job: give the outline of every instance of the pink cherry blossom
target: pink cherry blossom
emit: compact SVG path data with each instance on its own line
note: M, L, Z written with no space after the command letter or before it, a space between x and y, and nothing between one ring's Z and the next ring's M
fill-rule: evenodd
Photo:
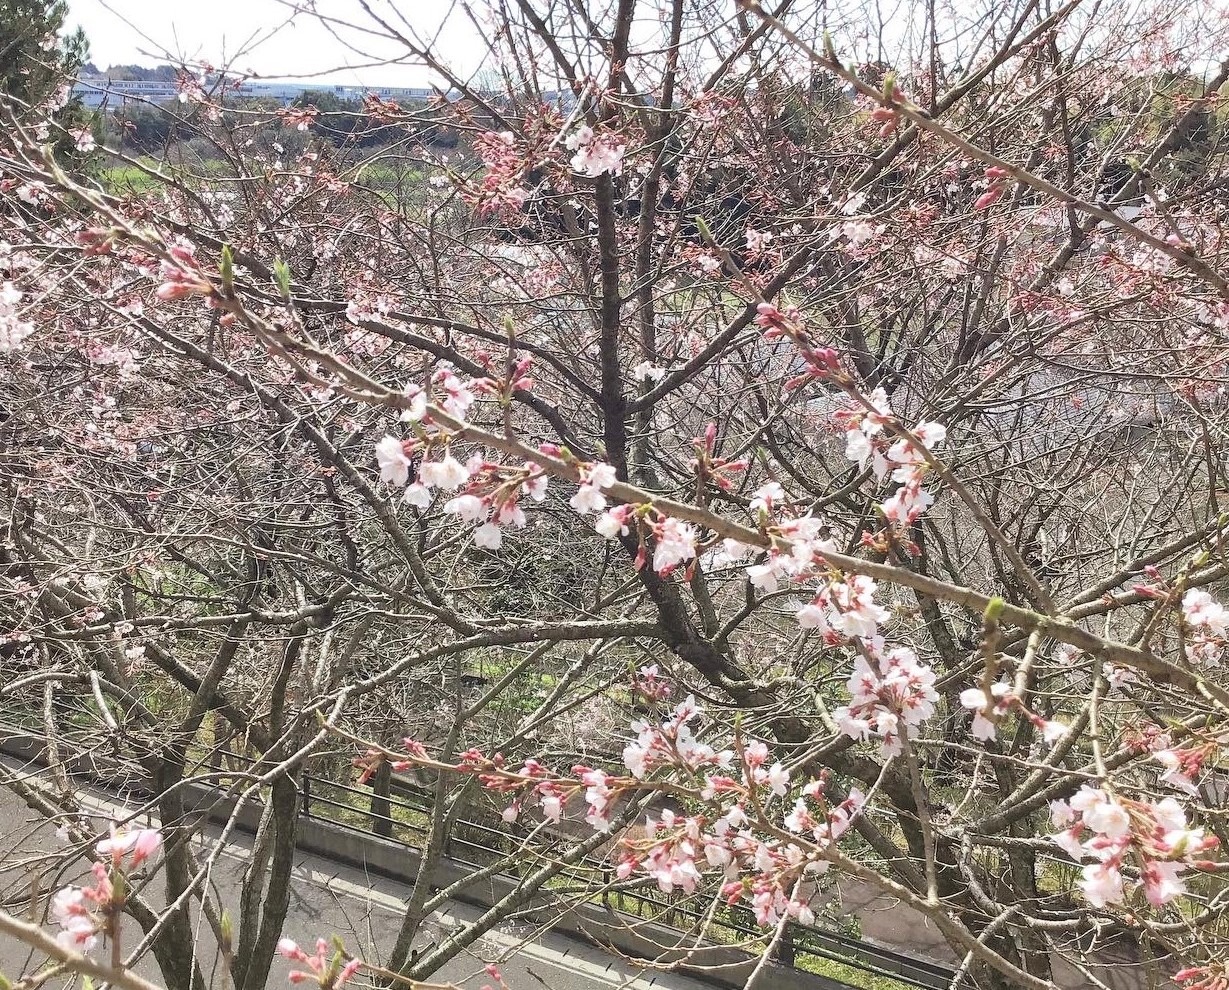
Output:
M568 502L580 514L589 514L601 512L606 508L606 500L599 488L588 484L582 484Z
M1102 908L1111 903L1120 903L1124 896L1122 875L1116 867L1104 864L1094 864L1084 867L1081 887L1089 902L1095 907Z
M595 523L595 530L606 539L614 539L622 535L628 535L628 522L633 513L632 507L624 505L607 510Z
M832 715L842 733L857 739L879 737L882 755L889 756L899 753L901 731L909 738L915 737L919 728L934 712L939 695L934 686L935 678L933 670L921 662L913 651L905 647L899 647L881 656L857 657L848 684L851 704L834 709Z
M614 134L604 133L600 135L587 125L583 125L566 139L566 147L575 153L571 160L571 167L576 171L586 176L595 177L608 173L616 176L621 174L626 147Z
M974 717L971 732L974 737L984 741L997 738L997 719L1008 712L1014 702L1011 686L1004 682L997 682L991 685L989 698L984 688L970 688L961 692L960 700L963 707L974 711Z
M98 923L94 916L91 902L82 888L70 886L57 891L53 896L50 904L52 919L62 928L56 937L58 942L66 948L83 953L89 953L98 944Z
M691 524L677 520L672 517L666 517L653 527L656 543L653 556L653 568L659 574L668 574L681 564L693 559L696 554L696 543L697 535L695 529Z
M24 295L17 290L12 282L2 282L0 286L0 355L14 353L34 331L34 323L19 318L19 308Z
M390 435L385 435L376 445L376 455L382 481L388 484L403 487L408 483L412 462L406 451L404 442Z
M1089 829L1112 838L1122 838L1130 832L1131 825L1129 817L1125 809L1115 801L1108 799L1096 804L1083 813L1083 822Z
M484 499L471 494L463 494L455 497L446 502L444 506L444 512L459 516L464 522L473 523L484 523L490 513L490 507Z
M502 546L503 532L500 526L492 522L488 522L475 528L473 532L473 538L475 546L491 550L497 550Z
M157 853L162 844L162 833L155 829L142 829L118 830L112 827L110 838L97 843L97 852L100 857L110 858L115 864L122 864L127 868L133 868Z
M315 953L310 955L292 939L284 937L278 941L277 952L290 961L304 964L307 968L303 970L292 970L288 976L291 983L315 982L322 990L340 990L357 972L363 965L362 961L355 958L347 958L340 940L335 937L331 943L322 938L316 940Z
M1153 906L1160 907L1186 892L1186 885L1179 875L1184 868L1182 863L1151 860L1146 863L1141 872L1146 897Z
M1153 757L1166 768L1164 773L1160 776L1160 780L1194 797L1199 797L1199 789L1195 781L1200 772L1207 753L1207 747L1193 747L1182 749L1168 748L1159 750L1153 753Z
M419 482L427 489L436 487L449 491L458 489L469 479L470 473L467 467L457 460L451 453L447 453L440 461L424 461L418 471Z
M659 382L664 378L667 372L665 368L655 365L647 361L643 361L632 368L632 379L638 382Z

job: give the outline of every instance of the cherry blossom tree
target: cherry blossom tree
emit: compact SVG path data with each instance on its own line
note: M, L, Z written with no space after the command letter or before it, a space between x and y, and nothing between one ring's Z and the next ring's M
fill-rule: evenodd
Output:
M203 986L211 964L194 949L206 929L237 989L263 985L279 952L324 987L355 977L423 982L591 855L608 863L608 880L553 895L556 906L642 885L713 914L746 910L764 930L764 967L789 926L823 923L845 881L872 886L929 918L952 947L961 984L1039 988L1091 977L1107 944L1194 989L1223 981L1223 650L1226 325L1223 108L1229 26L1222 10L1194 4L911 4L903 23L880 29L862 4L686 0L492 0L472 12L491 49L483 86L461 74L395 10L314 11L341 37L380 37L437 74L441 94L426 109L369 98L359 141L280 143L266 115L233 104L233 76L185 66L178 124L212 165L173 151L138 193L56 166L38 132L51 108L6 107L0 164L7 232L0 253L3 416L5 711L25 714L45 740L50 787L13 774L4 782L45 818L74 813L65 759L98 750L145 782L161 831L74 836L70 853L98 857L94 885L61 888L42 915L0 929L50 952L43 919L62 928L59 962L82 970L105 941L114 974L151 952L168 988ZM344 772L363 784L410 774L431 793L418 879L394 944L302 949L286 932L301 780ZM207 881L220 844L201 841L183 795L194 782L265 809L233 915ZM431 950L415 952L428 914L492 871L519 869L516 890ZM475 877L441 888L437 873L456 821L486 814L511 840ZM161 897L122 899L134 939L120 942L115 887L129 850L156 851ZM279 126L310 135L319 115L299 106ZM445 126L461 136L452 152L430 141Z

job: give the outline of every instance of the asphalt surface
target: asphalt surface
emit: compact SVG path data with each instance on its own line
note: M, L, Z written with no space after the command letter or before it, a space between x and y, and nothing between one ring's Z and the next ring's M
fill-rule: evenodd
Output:
M433 983L449 982L466 990L475 990L493 982L484 970L487 963L497 963L510 990L610 990L703 990L711 985L667 971L643 970L597 948L560 935L516 926L515 922L492 931L430 978ZM410 893L408 886L305 854L296 857L288 921L284 933L310 951L317 937L341 936L348 950L369 961L380 963L395 941L402 905ZM50 857L62 857L61 873L36 881L40 918L49 892L84 875L89 862L79 857L74 860L64 842L8 789L0 787L0 896L9 912L29 918L33 877L43 877ZM240 835L227 844L211 871L210 883L234 914L238 883L246 864L248 836ZM424 948L480 914L479 909L452 903L428 919L419 943ZM42 962L16 941L0 934L0 972L12 980ZM217 954L206 927L197 943L197 955L206 977L214 970ZM278 958L268 986L290 987L286 977L290 967ZM149 959L138 962L133 969L155 982L160 982L156 966ZM96 823L105 823L109 799L94 794ZM154 901L159 883L155 877L147 894ZM130 922L128 930L134 939L138 931ZM221 987L221 980L215 977L210 984Z

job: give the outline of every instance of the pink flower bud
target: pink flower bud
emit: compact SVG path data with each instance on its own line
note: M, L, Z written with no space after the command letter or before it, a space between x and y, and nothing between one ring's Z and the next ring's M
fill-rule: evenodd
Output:
M974 210L985 210L999 200L1007 189L1006 184L998 184L990 188L980 196L977 199L974 203Z
M1147 585L1137 584L1131 589L1144 598L1160 599L1166 597L1166 592L1163 588Z
M299 961L306 959L306 955L296 942L289 938L282 938L278 943L277 948L277 952L284 957L288 959Z

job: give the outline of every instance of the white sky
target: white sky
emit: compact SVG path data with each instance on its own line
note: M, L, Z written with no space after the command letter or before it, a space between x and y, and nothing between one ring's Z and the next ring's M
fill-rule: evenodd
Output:
M437 81L431 72L419 64L369 66L373 63L405 56L405 47L337 25L336 35L311 16L296 14L281 0L69 0L68 26L81 25L90 41L91 60L101 69L113 64L152 65L181 58L191 63L206 60L216 65L229 60L234 70L272 78L311 75L336 83L419 87ZM469 73L481 67L486 49L481 33L470 23L454 0L377 0L372 8L392 22L402 13L411 24L396 20L394 26L405 33L415 29L422 37L433 37L442 22L447 22L437 48L454 65ZM352 21L364 16L358 4L344 0L316 0L319 11ZM348 52L346 42L361 49Z

